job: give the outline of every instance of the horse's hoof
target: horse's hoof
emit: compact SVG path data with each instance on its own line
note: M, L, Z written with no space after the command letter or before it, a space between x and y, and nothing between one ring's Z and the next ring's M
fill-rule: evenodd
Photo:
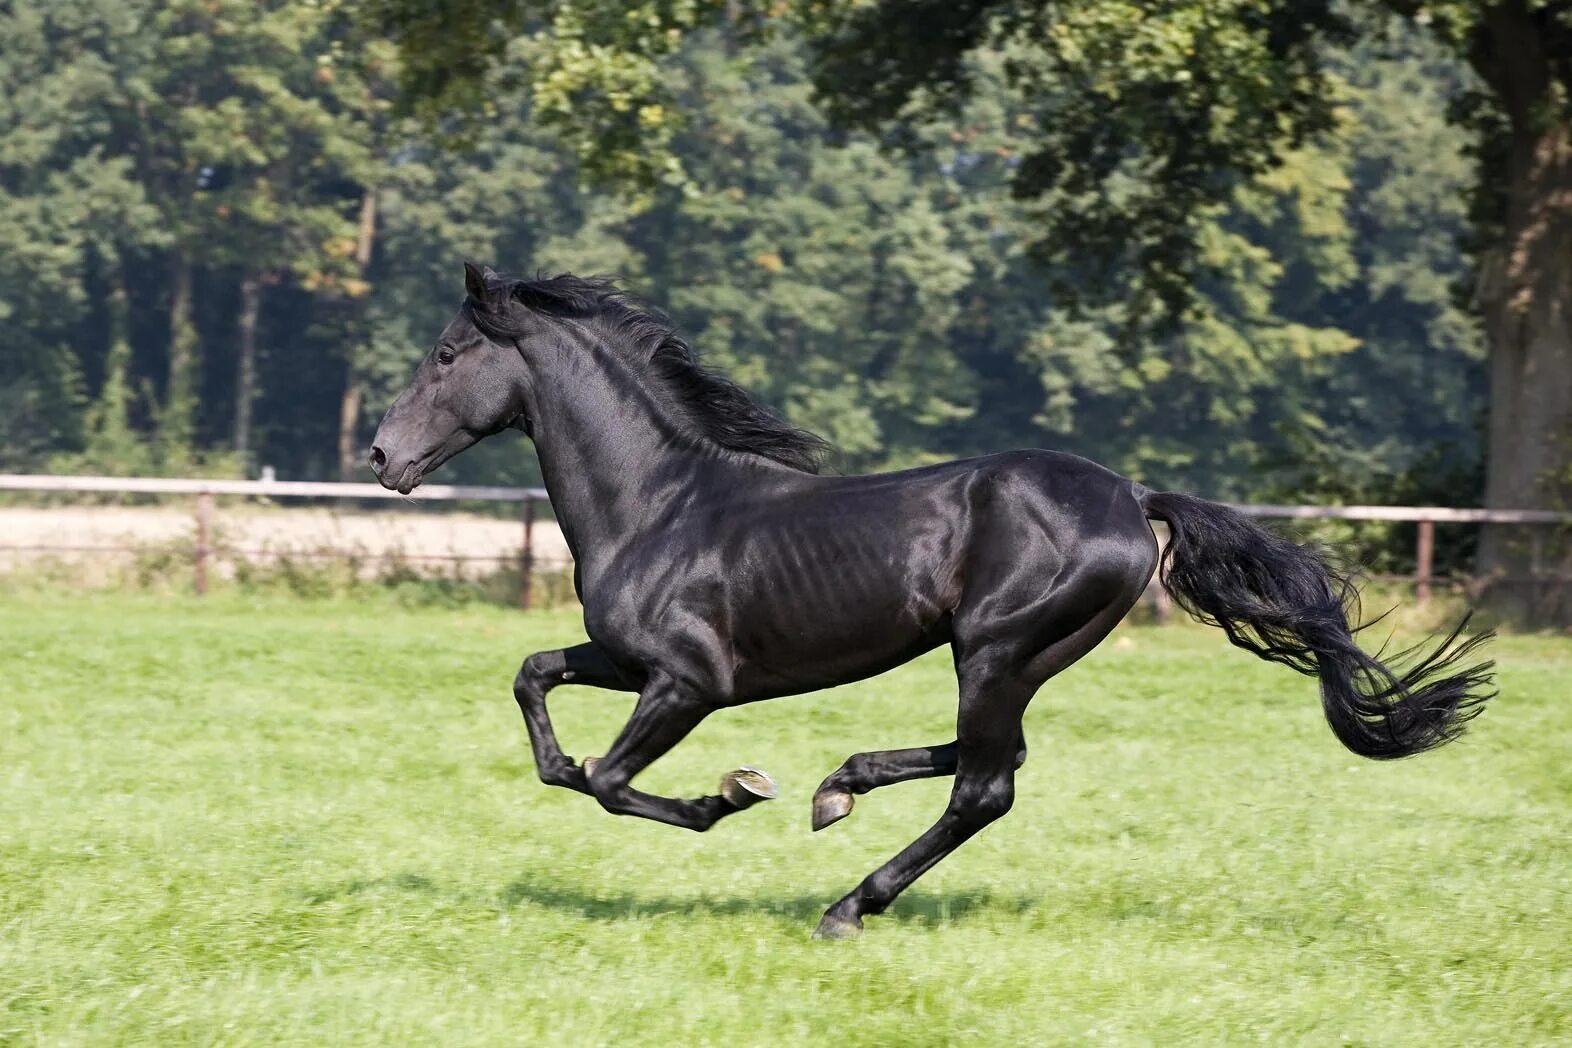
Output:
M815 794L812 806L812 830L816 832L825 828L844 818L851 813L854 803L854 797L850 792L842 789L826 789Z
M592 756L584 758L581 764L582 769L587 780L592 777L595 769L601 761L601 758Z
M827 912L818 925L812 936L814 940L842 940L856 938L861 934L863 927L860 918L838 916Z
M768 774L758 769L744 766L723 776L720 783L720 795L731 805L739 810L748 808L762 801L773 799L778 795L778 787Z

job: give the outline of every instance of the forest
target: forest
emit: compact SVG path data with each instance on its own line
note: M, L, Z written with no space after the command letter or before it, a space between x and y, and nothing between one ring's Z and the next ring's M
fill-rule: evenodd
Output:
M631 119L661 133L654 157L681 177L617 178L617 153L566 135L574 94L552 98L531 75L560 43L526 18L501 28L494 55L466 82L461 115L412 97L411 36L340 0L9 0L0 13L0 470L252 476L265 465L289 479L366 479L362 449L379 416L460 300L465 258L517 273L607 273L670 313L711 365L726 370L791 420L831 439L842 471L876 470L1023 446L1072 449L1155 485L1233 499L1481 504L1488 382L1473 196L1481 137L1455 114L1478 85L1432 34L1405 22L1316 42L1331 99L1322 125L1191 215L1197 261L1186 306L1164 322L1150 296L1098 302L1072 286L1104 277L1043 240L1042 230L1081 205L1068 194L1022 193L1017 183L1044 121L1043 84L1022 82L1015 43L981 43L963 56L968 90L943 106L914 107L898 133L838 121L813 80L822 63L807 29L787 18L766 33L698 23L659 57L665 107L636 106ZM496 441L445 467L451 479L507 483L536 479L523 443Z

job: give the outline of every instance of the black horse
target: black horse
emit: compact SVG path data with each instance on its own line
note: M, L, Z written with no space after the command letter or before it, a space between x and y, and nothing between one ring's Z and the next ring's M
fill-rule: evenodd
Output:
M729 380L703 369L667 320L606 282L572 276L517 281L466 265L466 298L380 426L369 456L381 484L407 494L443 462L488 435L515 427L533 438L554 508L573 556L589 643L528 656L513 684L542 781L592 795L606 810L700 831L776 792L769 776L747 767L724 776L719 794L685 801L641 793L630 782L717 709L864 679L948 643L960 682L956 739L932 746L855 754L825 779L813 797L812 826L817 831L850 814L855 795L908 779L954 775L949 804L935 825L826 911L817 935L849 936L932 866L1012 806L1014 774L1026 758L1022 713L1043 683L1095 647L1136 603L1160 558L1149 518L1171 529L1161 575L1178 604L1249 651L1319 678L1324 711L1336 736L1356 754L1379 759L1406 757L1454 739L1487 698L1491 664L1460 664L1488 635L1463 640L1461 625L1430 651L1383 660L1357 647L1349 621L1353 586L1314 551L1277 536L1224 506L1182 494L1155 491L1073 454L1027 450L873 476L820 476L823 442L782 422ZM639 693L632 716L604 757L577 764L560 749L545 707L550 688L569 682Z

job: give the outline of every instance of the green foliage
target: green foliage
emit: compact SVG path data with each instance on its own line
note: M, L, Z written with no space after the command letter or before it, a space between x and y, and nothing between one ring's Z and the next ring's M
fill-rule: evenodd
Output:
M1137 3L1086 1L995 6L986 4L852 5L825 18L815 78L841 121L873 127L910 112L953 107L970 84L967 57L980 46L1007 54L1006 73L1029 105L1034 135L1012 183L1017 195L1051 201L1040 213L1033 247L1051 267L1059 297L1106 299L1110 290L1129 285L1140 309L1131 322L1182 314L1191 302L1196 260L1216 249L1205 229L1206 213L1230 201L1240 182L1269 171L1286 151L1334 127L1334 110L1318 55L1318 44L1345 36L1345 20L1332 3L1262 4L1256 1Z
M127 380L131 346L123 339L117 339L111 346L105 365L105 376L99 393L84 413L84 446L80 452L60 454L51 458L50 469L57 472L138 476L153 473L154 459L151 447L130 423L133 395Z
M759 48L744 65L715 47L697 46L687 53L673 88L689 120L678 142L696 191L670 194L630 224L633 241L646 248L651 289L687 321L700 345L713 347L711 358L780 406L796 421L829 435L854 467L910 459L935 448L947 423L973 415L976 391L963 354L948 349L950 332L977 274L958 216L942 207L943 184L859 141L837 148L809 96L800 49L781 42Z
M661 60L676 51L694 28L720 20L728 6L718 0L568 0L542 3L525 0L452 0L436 7L421 0L375 0L367 6L367 22L401 42L404 109L432 119L460 119L474 135L499 109L490 90L496 63L504 66L503 88L521 88L537 121L564 133L561 139L587 174L620 184L645 200L656 187L688 185L683 156L672 144L684 121L681 107L674 104ZM732 24L734 38L746 28Z
M95 293L129 262L123 253L159 243L164 237L129 158L105 153L106 109L115 103L119 73L109 53L111 40L135 26L137 6L106 1L64 6L23 1L0 8L0 36L7 44L0 52L0 332L0 464L14 468L82 438L85 373L99 370L110 339L83 339L82 326L95 316Z
M1056 182L1022 196L1056 108L1085 104L1065 70L1077 49L1148 64L1152 81L1138 91L1105 81L1098 106L1140 98L1156 149L1179 148L1152 86L1202 42L1239 49L1243 67L1193 89L1212 97L1269 55L1248 17L1193 19L1177 4L1117 48L1111 36L1133 8L1085 9L1055 37L1056 59L1003 24L969 44L896 38L858 71L873 107L907 45L951 48L964 90L939 101L926 84L902 113L903 152L833 126L812 86L868 11L712 5L462 4L434 22L431 7L388 0L372 10L374 25L397 25L402 48L364 34L341 3L155 0L58 8L31 0L12 6L0 76L20 100L0 118L0 301L9 337L0 350L0 426L8 465L114 471L226 469L236 402L238 285L259 277L256 457L290 476L333 476L340 439L351 455L459 297L458 262L468 256L506 269L613 273L671 311L705 354L796 421L832 437L847 469L883 468L1027 445L1066 447L1163 485L1237 497L1378 499L1436 448L1454 449L1445 476L1476 476L1480 335L1453 295L1468 273L1456 250L1471 163L1439 115L1461 86L1441 55L1408 36L1321 56L1325 110L1300 130L1323 129L1212 198L1174 199L1202 264L1182 323L1161 327L1162 301L1127 271L1109 272L1101 306L1073 286L1096 271L1071 241L1046 249L1055 222L1112 222L1082 183ZM446 466L453 480L528 482L538 477L518 441L497 439ZM1162 179L1146 159L1107 176L1134 209L1168 207ZM464 109L449 135L396 115L394 81L420 88L403 101L428 116ZM1261 129L1262 111L1244 109L1220 141ZM1271 44L1308 63L1299 38ZM1471 502L1467 485L1435 501Z
M1106 310L1100 325L1070 321L1044 350L1046 364L1084 357L1086 341L1103 348L1079 406L1068 404L1074 389L1059 394L1058 421L1088 455L1111 445L1129 469L1172 483L1239 498L1294 502L1312 498L1356 502L1402 501L1398 488L1430 490L1429 503L1460 504L1478 497L1479 419L1483 409L1483 333L1456 298L1469 270L1459 253L1472 170L1462 142L1443 117L1449 85L1435 50L1410 37L1396 56L1383 57L1366 48L1341 53L1328 64L1340 87L1334 131L1287 155L1279 166L1236 191L1231 207L1210 209L1197 226L1206 278L1177 333L1120 351L1118 335L1127 325L1122 309ZM1418 485L1402 480L1412 470L1421 473Z
M375 179L374 123L392 104L378 97L376 71L391 58L382 47L348 57L349 45L359 43L337 0L170 0L159 4L144 39L149 48L136 103L144 106L143 135L168 217L175 221L182 247L208 266L290 276L307 289L343 289L353 252L357 187Z

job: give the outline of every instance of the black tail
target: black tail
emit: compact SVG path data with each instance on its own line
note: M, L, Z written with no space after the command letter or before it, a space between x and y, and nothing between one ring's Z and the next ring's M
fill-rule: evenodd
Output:
M1376 759L1396 759L1427 751L1455 739L1491 696L1492 662L1458 665L1493 634L1462 638L1467 618L1427 655L1415 647L1384 661L1357 646L1349 616L1358 606L1354 583L1313 549L1278 536L1225 506L1179 493L1146 492L1140 499L1147 516L1167 522L1171 535L1161 562L1160 577L1178 604L1200 621L1223 628L1235 645L1320 679L1324 711L1334 733L1353 753Z

